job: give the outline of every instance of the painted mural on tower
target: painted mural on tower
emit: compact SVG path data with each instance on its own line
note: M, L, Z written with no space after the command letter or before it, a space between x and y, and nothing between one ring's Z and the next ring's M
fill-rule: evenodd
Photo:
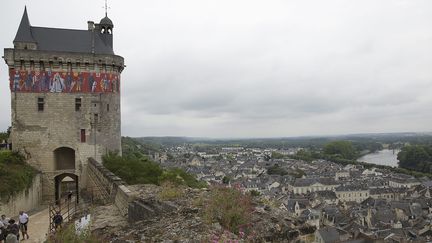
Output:
M116 73L94 72L53 72L49 70L47 71L33 71L10 69L10 88L12 92L29 92L36 93L41 92L64 93L116 93L120 91L120 76Z

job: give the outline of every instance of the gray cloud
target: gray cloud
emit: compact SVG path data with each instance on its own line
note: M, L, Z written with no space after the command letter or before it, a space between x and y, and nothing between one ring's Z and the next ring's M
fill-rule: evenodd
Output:
M432 2L424 0L349 1L345 0L275 1L246 0L228 1L187 0L183 1L167 0L134 1L113 2L109 14L115 25L114 34L115 52L125 57L127 67L122 76L122 130L124 134L134 136L173 135L231 137L284 136L370 132L429 131L432 117L430 112L432 84L432 31L429 24L432 20ZM67 1L49 2L55 10L48 15L44 7L45 0L37 3L28 2L29 17L33 25L73 28L84 28L88 19L97 20L103 16L102 1L76 1L72 4ZM11 23L3 28L0 43L4 47L11 46L22 12L25 1L9 1L2 2L1 20ZM9 124L9 95L6 84L6 66L1 65L0 74L4 84L0 94L0 126L5 127Z

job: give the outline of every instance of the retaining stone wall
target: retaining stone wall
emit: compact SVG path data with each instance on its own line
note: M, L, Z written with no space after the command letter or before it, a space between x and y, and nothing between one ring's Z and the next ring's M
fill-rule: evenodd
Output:
M41 174L36 174L33 179L31 187L27 189L20 192L9 199L6 203L0 201L0 215L3 214L7 215L7 217L15 217L19 215L19 211L28 211L32 210L36 208L40 205L42 198L42 178Z

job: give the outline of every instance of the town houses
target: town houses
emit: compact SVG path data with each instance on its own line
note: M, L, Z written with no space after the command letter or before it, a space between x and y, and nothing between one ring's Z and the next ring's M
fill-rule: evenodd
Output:
M167 167L180 167L191 173L195 174L198 179L205 181L209 184L225 184L229 186L236 186L247 192L252 192L268 201L274 202L281 210L285 210L298 229L312 226L315 242L365 242L372 239L384 242L405 242L409 240L418 240L424 242L432 239L432 182L427 178L417 178L407 175L393 172L389 169L369 168L359 165L342 165L324 160L316 160L309 162L293 159L288 156L300 148L295 148L291 151L285 150L236 147L213 148L211 152L195 152L193 146L185 146L165 148L164 153L171 156L159 156L161 165ZM276 154L284 156L273 156Z

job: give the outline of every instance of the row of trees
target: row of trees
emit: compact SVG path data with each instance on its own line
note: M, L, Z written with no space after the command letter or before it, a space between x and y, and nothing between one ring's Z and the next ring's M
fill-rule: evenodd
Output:
M402 150L398 153L399 167L410 169L422 172L431 173L432 171L432 145L409 145L411 146L406 146L402 148Z
M353 160L357 159L359 155L359 151L354 148L353 144L349 141L335 141L326 144L323 149L323 153L326 155L337 156L343 159Z
M321 151L300 150L293 158L307 161L311 161L315 159L325 159L342 164L360 164L367 166L371 165L355 161L362 155L362 151L366 151L373 152L382 149L382 144L371 143L365 144L353 143L349 141L333 141L333 142L326 143ZM392 168L397 172L417 175L415 171L428 174L432 173L432 145L426 144L421 145L412 145L404 146L398 154L399 168ZM423 176L424 174L418 174Z
M11 129L11 127L7 127L9 128L5 131L4 132L0 132L0 144L3 141L7 141L10 135Z
M329 142L324 145L321 150L317 149L313 150L307 150L303 149L298 151L295 155L289 157L295 159L299 159L310 162L315 159L326 159L337 162L340 161L354 161L364 154L367 153L372 153L383 149L382 144L375 142L354 142L342 140L343 141L335 141Z

